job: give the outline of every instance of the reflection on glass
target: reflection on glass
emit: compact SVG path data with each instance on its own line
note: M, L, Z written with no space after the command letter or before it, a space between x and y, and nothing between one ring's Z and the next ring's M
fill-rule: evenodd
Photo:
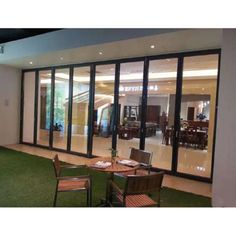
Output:
M90 73L90 67L83 67L79 68L75 68L74 70L73 85L73 94L72 117L72 129L71 146L71 150L77 152L83 153L87 153L87 149L88 121L88 115L89 95Z
M217 79L218 55L206 55L202 56L188 57L184 58L184 67L181 106L181 111L180 115L181 119L181 123L178 158L178 172L186 173L204 177L210 177L211 173L212 152L214 125Z
M143 62L134 62L130 63L125 63L121 64L120 71L119 101L118 122L118 131L117 148L119 156L128 158L130 154L130 147L139 148L140 131L141 117L141 109L143 78Z
M49 70L47 71L40 71L39 74L39 81L38 110L38 131L37 135L38 135L37 139L37 143L41 145L48 146L49 146L49 140L50 120L51 100L51 71Z
M69 69L59 69L55 71L55 81L54 102L54 112L53 133L53 147L62 149L66 149L67 147L67 134L68 120L69 90Z
M177 59L166 59L150 61L149 70L148 97L147 101L146 122L146 132L145 149L153 153L152 164L153 166L158 168L170 170L172 162L172 142L175 112L175 99L176 87L177 65Z
M24 73L24 102L23 121L23 142L33 143L34 139L34 111L35 91L35 72L26 72L28 73Z
M109 150L112 146L112 136L113 118L114 118L113 114L114 92L115 67L116 65L104 65L96 67L95 89L94 106L94 122L93 151L93 155L104 156L110 156L111 151Z

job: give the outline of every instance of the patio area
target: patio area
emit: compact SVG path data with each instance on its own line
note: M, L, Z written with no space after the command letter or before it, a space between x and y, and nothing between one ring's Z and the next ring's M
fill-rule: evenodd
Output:
M53 203L54 192L56 184L52 162L52 161L36 154L34 155L1 147L0 150L0 182L1 186L0 199L0 207L51 207ZM164 186L161 192L161 207L211 207L211 198L174 189L165 186L172 182L172 187L175 180L177 187L177 181L171 177L165 176ZM92 205L93 207L100 203L100 199L105 197L106 182L107 175L93 170L89 170L89 174L91 175L93 180L92 195ZM86 206L86 198L84 193L72 192L70 193L60 193L58 196L57 206L66 207L82 207ZM68 170L62 173L64 175L76 175L84 173L85 169L81 169L79 173L78 170ZM76 162L88 161L88 159L78 157L78 161L74 157L69 157ZM121 186L123 181L118 181ZM54 153L51 151L51 159ZM38 148L34 148L36 153L37 149Z

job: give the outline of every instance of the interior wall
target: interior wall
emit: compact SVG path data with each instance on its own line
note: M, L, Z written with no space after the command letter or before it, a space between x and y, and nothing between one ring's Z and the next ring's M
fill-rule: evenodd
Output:
M33 143L34 139L34 113L35 107L34 108L35 95L35 72L28 72L24 74L24 102L23 121L23 140L24 142Z
M0 122L0 145L14 144L19 142L19 134L20 112L20 82L21 74L20 70L11 67L5 66L0 65Z
M236 130L235 120L236 114L236 101L235 97L236 83L236 69L235 65L236 57L236 30L225 29L227 30L223 30L223 40L221 62L220 80L219 89L218 115L217 120L216 140L213 182L212 203L215 207L236 207L236 190L235 186L236 180L236 154L235 150Z
M153 96L151 94L148 98L147 103L147 105L161 106L161 110L160 112L162 115L163 110L166 114L167 113L168 97L155 96L151 97Z

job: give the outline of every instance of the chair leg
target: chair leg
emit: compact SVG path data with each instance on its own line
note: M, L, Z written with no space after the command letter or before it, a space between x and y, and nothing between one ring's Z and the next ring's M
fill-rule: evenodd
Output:
M56 205L57 198L58 188L58 182L57 182L54 196L53 207L57 206Z
M87 202L86 200L87 206L88 208L89 204L89 189L86 190L86 194Z
M54 208L56 206L57 196L57 188L54 195L54 199L53 206Z
M90 207L92 207L92 186L90 186L90 191L89 189L90 193Z

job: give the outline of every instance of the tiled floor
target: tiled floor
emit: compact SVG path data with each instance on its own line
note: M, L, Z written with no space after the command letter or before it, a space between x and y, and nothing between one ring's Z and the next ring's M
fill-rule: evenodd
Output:
M211 173L211 167L212 153L207 150L196 149L192 148L188 148L180 146L178 156L178 172L190 174L198 176L206 177L210 177ZM172 146L168 145L162 144L162 135L158 131L156 136L146 138L145 145L145 150L153 153L152 161L152 165L159 168L169 170L171 169L172 157ZM110 156L110 148L112 145L112 140L111 136L106 138L99 136L93 136L93 154L99 156ZM130 147L139 148L139 138L133 138L129 140L121 139L117 139L117 145L118 155L122 157L129 157L130 151ZM71 149L76 152L86 153L87 145L87 136L83 135L73 135ZM67 136L60 135L62 136L54 137L53 143L55 148L66 148L67 144ZM48 136L47 139L41 139L37 142L42 145L48 146Z
M164 186L176 189L201 195L211 197L211 184L187 179L168 175L165 175L163 183ZM16 144L12 145L8 145L5 147L12 149L23 152L32 154L38 156L40 156L51 159L57 152L59 155L60 160L68 163L75 164L88 164L90 161L90 159L83 157L66 153L58 152L31 146L19 144Z

